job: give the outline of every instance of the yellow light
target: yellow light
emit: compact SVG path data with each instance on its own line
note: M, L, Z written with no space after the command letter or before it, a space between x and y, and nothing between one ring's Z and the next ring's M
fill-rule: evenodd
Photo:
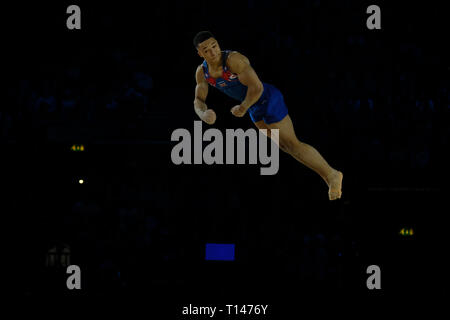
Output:
M84 182L83 178L82 180L81 178L78 182L80 183L78 184L83 184Z
M414 231L413 228L408 228L410 229L404 228L402 228L399 233L400 235L405 236L410 236L414 235Z
M85 147L84 149L84 145L78 145L74 144L73 146L72 144L71 150L74 151L84 151Z

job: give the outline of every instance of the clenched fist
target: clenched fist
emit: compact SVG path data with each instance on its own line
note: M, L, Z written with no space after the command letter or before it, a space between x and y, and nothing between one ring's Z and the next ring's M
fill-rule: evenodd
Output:
M247 110L247 109L240 105L235 105L231 110L231 112L234 116L239 117L243 117L245 114Z
M216 116L215 112L211 109L207 109L203 114L202 116L202 120L208 124L212 125L213 124L214 124L216 120Z

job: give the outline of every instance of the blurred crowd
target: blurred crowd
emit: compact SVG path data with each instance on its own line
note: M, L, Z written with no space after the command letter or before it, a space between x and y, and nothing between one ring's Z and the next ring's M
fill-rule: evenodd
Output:
M306 1L296 5L285 0L273 7L270 1L257 2L249 0L242 14L253 12L238 33L228 27L217 25L211 31L216 34L223 49L239 50L247 55L263 81L275 84L283 93L297 128L303 135L319 137L322 148L328 148L336 144L329 132L337 132L341 141L351 142L351 153L355 161L372 159L383 166L391 163L414 168L423 168L431 165L434 157L448 144L450 100L448 69L428 44L423 34L411 23L381 36L365 31L350 30L354 25L353 19L341 21L340 15L344 12L350 17L357 16L348 0L339 6L315 1ZM196 65L201 62L190 44L181 55L178 50L159 50L172 42L171 32L187 21L185 17L176 22L160 19L156 37L151 48L143 49L146 45L105 48L82 47L67 61L50 61L39 66L8 86L8 102L0 111L0 138L6 140L24 139L40 128L43 141L49 140L48 128L52 126L98 127L109 122L120 127L150 126L163 128L169 126L172 119L194 117L191 104L195 84L193 75ZM182 1L175 1L172 6L161 5L155 12L156 17L165 17L169 12L176 17L194 6ZM194 30L187 29L176 34L181 40L177 47L191 42ZM254 35L251 25L258 25L258 34ZM211 4L205 2L203 16ZM407 32L401 39L397 36L403 31ZM205 24L214 19L208 15ZM113 23L106 18L104 24Z

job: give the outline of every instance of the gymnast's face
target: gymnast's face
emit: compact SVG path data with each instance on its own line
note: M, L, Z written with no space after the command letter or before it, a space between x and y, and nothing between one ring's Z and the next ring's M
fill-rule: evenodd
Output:
M198 54L208 62L212 63L216 62L220 59L221 55L221 50L217 41L213 38L209 38L199 44L197 50L198 50Z

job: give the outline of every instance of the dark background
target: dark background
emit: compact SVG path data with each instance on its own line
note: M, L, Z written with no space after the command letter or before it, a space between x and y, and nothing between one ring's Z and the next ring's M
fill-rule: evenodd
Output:
M84 1L11 5L5 8L4 94L0 114L0 131L5 188L2 212L17 226L10 238L16 295L25 296L84 295L89 296L151 294L178 296L180 303L191 303L192 299L241 297L244 304L260 298L271 304L278 295L294 296L290 292L344 292L376 294L366 288L366 267L375 264L381 267L382 293L422 293L432 287L444 290L439 281L445 273L443 242L447 207L449 117L450 107L447 22L442 7L431 2L416 4L408 2L320 1L247 1L174 1L95 3ZM247 56L262 81L276 85L283 94L299 139L316 147L330 164L344 173L343 198L329 203L326 184L317 175L286 154L280 152L280 170L276 176L259 176L259 165L212 166L202 165L173 166L170 157L172 131L179 127L193 131L194 120L198 120L193 108L196 68L202 61L191 44L195 33L208 29L216 36L222 49L236 50ZM216 129L253 127L249 117L236 118L228 111L237 103L210 87L207 103L218 115ZM204 260L204 248L206 243L236 243L236 261L214 262ZM74 292L65 289L67 257L82 270L82 291ZM81 7L81 30L66 29L66 8L73 3ZM372 3L381 6L381 30L366 29L367 9ZM413 228L414 236L406 237L398 234L402 228ZM85 152L71 152L72 144L84 144Z

